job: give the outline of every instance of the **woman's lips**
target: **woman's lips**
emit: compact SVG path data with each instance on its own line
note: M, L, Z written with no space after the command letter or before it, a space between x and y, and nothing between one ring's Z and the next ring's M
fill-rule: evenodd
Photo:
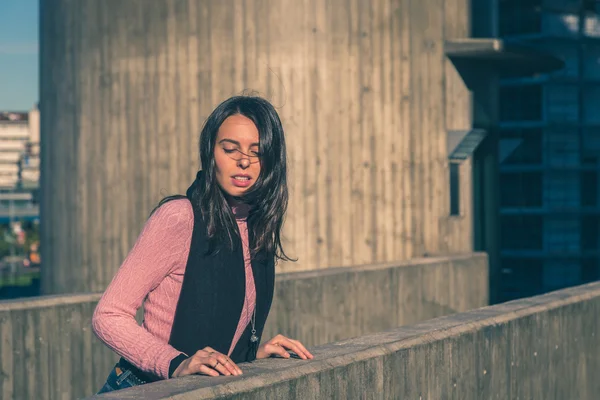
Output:
M250 177L246 176L233 176L231 180L232 180L232 184L237 187L246 187L250 186L251 181Z

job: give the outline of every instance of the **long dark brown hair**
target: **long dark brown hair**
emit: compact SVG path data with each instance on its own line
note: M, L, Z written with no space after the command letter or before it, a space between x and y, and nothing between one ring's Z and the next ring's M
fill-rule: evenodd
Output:
M226 196L217 181L214 154L219 128L228 117L235 115L242 115L253 121L259 132L259 149L261 168L260 175L252 187L234 200L249 205L248 223L251 253L254 256L260 253L272 254L277 259L294 261L285 254L281 241L281 232L288 204L287 167L286 149L283 127L276 109L266 100L257 96L235 96L226 100L216 107L206 120L200 135L199 148L203 179L197 181L197 196L192 197L197 201L207 226L210 252L218 252L223 245L233 246L233 235L239 235L238 227ZM172 196L162 200L157 207L172 199L180 198L184 196Z

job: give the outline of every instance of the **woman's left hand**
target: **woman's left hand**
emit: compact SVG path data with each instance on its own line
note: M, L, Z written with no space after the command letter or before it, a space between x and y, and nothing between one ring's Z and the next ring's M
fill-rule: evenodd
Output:
M296 353L301 359L312 359L313 356L299 341L290 339L280 334L260 346L257 352L256 358L261 359L269 357L272 355L278 355L284 358L290 358L290 354L285 350L290 350Z

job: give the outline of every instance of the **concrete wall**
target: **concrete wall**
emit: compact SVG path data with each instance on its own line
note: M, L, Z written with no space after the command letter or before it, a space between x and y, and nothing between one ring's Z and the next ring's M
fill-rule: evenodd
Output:
M453 65L444 55L444 40L470 35L469 0L372 1L360 0L221 0L143 1L51 0L40 2L41 124L42 147L41 211L44 269L42 282L45 293L103 291L133 244L150 210L164 195L185 192L198 167L197 139L203 122L218 102L246 90L255 90L272 101L282 116L289 151L291 196L284 236L289 255L300 260L279 266L281 272L397 261L430 255L473 251L471 165L467 160L461 167L461 215L449 217L450 209L446 130L471 128L471 95Z
M276 293L271 313L265 329L264 339L281 333L298 338L308 345L316 345L383 330L487 305L488 301L488 280L487 255L481 253L460 256L418 259L404 262L282 274L277 275Z
M258 361L250 365L242 365L243 377L216 377L195 376L160 382L95 397L105 399L189 400L195 399L358 399L446 399L469 400L492 399L596 400L600 391L600 282L436 319L413 325L317 347L311 350L316 357L311 361L272 359Z
M487 257L481 253L449 258L421 259L404 263L344 268L277 275L276 296L265 333L265 341L278 332L297 338L309 345L316 345L383 330L433 317L487 305ZM0 399L68 399L89 396L100 388L118 357L96 339L91 330L91 317L100 294L49 296L21 301L0 301Z

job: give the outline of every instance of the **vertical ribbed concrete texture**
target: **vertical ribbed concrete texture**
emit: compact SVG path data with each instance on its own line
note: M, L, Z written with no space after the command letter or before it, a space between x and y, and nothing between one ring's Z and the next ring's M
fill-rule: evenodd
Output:
M466 37L471 29L468 0L303 0L143 1L41 0L41 30L42 198L43 286L45 293L103 291L133 244L153 206L165 195L184 192L199 166L197 143L202 123L214 107L231 95L253 90L271 100L282 116L289 149L291 196L284 241L291 256L300 258L297 263L279 265L280 272L408 259L422 255L472 251L471 168L469 160L461 166L461 216L449 218L449 175L447 163L446 130L471 128L471 99L464 83L444 53L443 39Z

